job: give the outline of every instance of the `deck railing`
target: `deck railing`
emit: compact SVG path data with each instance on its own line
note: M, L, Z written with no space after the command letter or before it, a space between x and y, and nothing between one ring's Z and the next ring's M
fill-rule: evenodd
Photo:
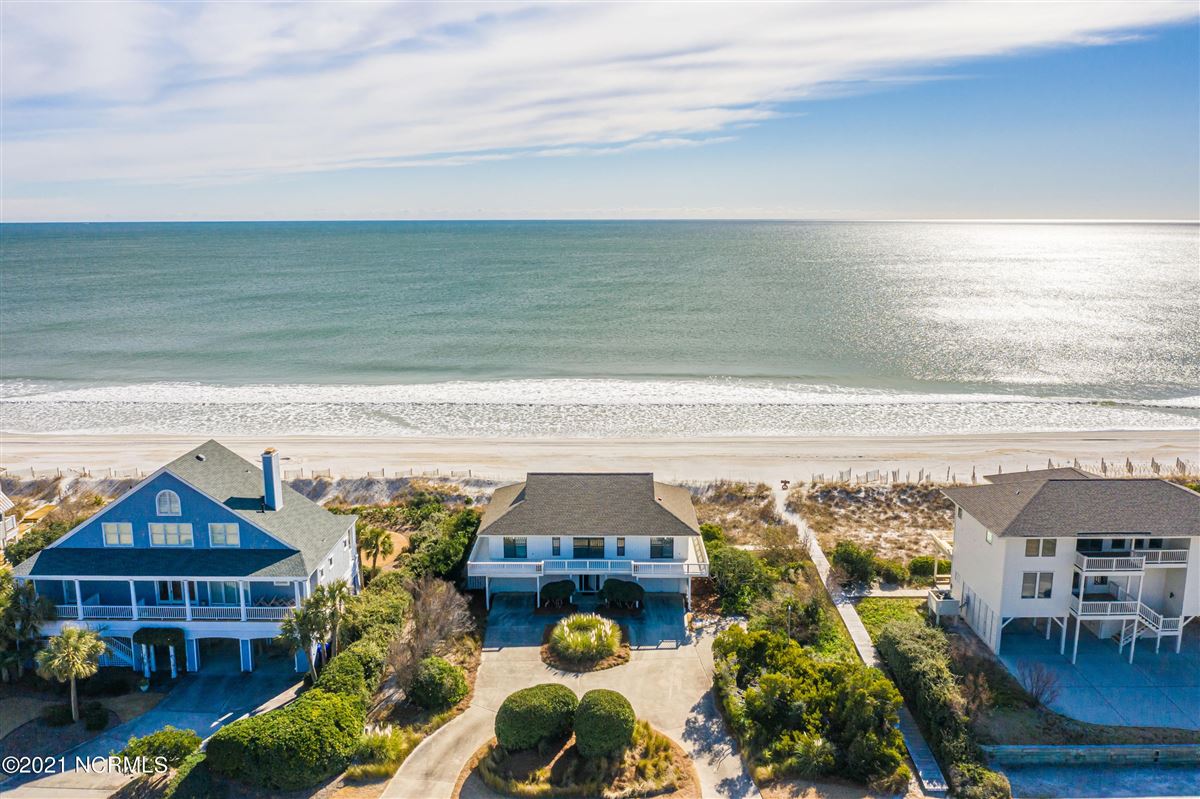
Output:
M238 606L192 606L191 611L191 621L242 621L242 609ZM128 605L84 605L82 619L134 620L133 607ZM175 620L182 621L188 618L186 606L173 605L139 606L137 610L137 620ZM245 621L275 621L283 619L293 611L293 606L246 606L245 611ZM75 604L55 605L57 618L61 620L79 619L79 608Z
M1075 565L1085 571L1110 572L1141 571L1144 567L1146 560L1142 555L1103 556L1089 555L1077 552L1075 559Z
M78 607L73 604L68 605L56 605L56 617L59 619L76 619L78 616Z
M708 572L708 564L703 562L669 561L642 561L595 559L553 559L541 561L473 561L468 563L468 574L473 577L533 577L541 575L595 574L632 575L647 577L676 577L705 576Z
M138 605L138 615L139 619L163 620L186 619L186 608L183 606L167 605L151 606L142 606Z
M82 608L83 614L83 618L98 619L133 619L133 608L129 605L84 605Z
M246 608L246 619L254 621L259 620L279 620L284 618L293 612L293 608L289 606L254 606Z
M241 609L237 606L202 606L192 608L192 616L194 620L240 620L241 616Z
M1145 565L1179 565L1186 564L1188 560L1188 549L1136 549L1132 554L1144 558Z
M1140 603L1136 600L1119 599L1115 597L1111 600L1084 600L1077 596L1072 596L1072 607L1079 616L1104 617L1130 616L1138 614L1138 607Z

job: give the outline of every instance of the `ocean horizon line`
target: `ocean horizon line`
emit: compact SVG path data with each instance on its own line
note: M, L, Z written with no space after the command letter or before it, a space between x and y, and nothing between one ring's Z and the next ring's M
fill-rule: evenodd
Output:
M671 217L511 217L461 218L430 217L295 218L193 219L19 220L0 220L0 227L24 225L127 225L252 224L429 223L452 224L571 223L711 223L880 224L976 224L1019 225L1185 225L1200 226L1200 219L1080 218L1011 218L999 217L977 218L865 217L859 218L821 217L736 217L721 216Z

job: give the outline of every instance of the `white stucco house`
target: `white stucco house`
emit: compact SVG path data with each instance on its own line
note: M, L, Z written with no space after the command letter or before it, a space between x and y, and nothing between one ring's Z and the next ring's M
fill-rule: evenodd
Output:
M529 473L526 481L497 488L483 516L467 567L468 587L483 589L489 605L492 593L528 593L538 602L542 585L567 578L575 583L577 593L597 593L606 580L613 578L636 582L648 592L682 593L690 603L692 578L708 575L708 561L690 492L684 488L655 481L651 473Z
M1062 468L987 476L987 484L943 490L955 506L950 606L995 652L1000 652L1004 628L1015 619L1031 619L1045 623L1047 638L1057 624L1061 650L1065 655L1070 629L1075 636L1071 659L1076 659L1081 626L1100 638L1115 638L1122 650L1128 645L1131 662L1138 639L1153 639L1157 650L1165 638L1179 652L1183 627L1200 615L1200 493L1160 479L1107 479L1076 469ZM946 613L944 597L939 612Z

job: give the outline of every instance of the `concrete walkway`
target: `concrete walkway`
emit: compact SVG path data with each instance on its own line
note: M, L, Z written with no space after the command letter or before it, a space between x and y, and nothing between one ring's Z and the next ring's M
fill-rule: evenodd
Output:
M630 662L611 669L581 675L553 670L540 660L541 631L554 618L532 615L533 595L500 595L493 600L481 663L470 708L422 742L406 760L382 795L387 799L448 799L464 763L494 735L494 715L506 696L521 688L544 682L563 683L580 695L596 687L617 690L629 699L637 714L683 747L693 760L704 799L761 799L719 716L712 693L712 630L689 636L684 628L682 605L678 597L649 597L644 618L628 621L632 650Z
M156 731L167 725L195 730L204 739L232 721L278 707L294 698L301 684L295 674L263 671L245 675L211 675L199 674L185 676L158 706L141 716L103 732L98 736L64 753L66 772L38 777L22 776L0 783L0 796L4 799L106 799L128 782L129 776L100 769L97 774L75 769L76 758L102 758L125 747L130 737L139 737Z
M858 653L863 662L871 666L880 667L881 663L874 645L850 598L836 587L831 585L829 580L830 564L802 517L786 509L786 494L776 488L775 493L778 512L786 519L797 526L801 540L807 547L817 569L818 573L847 629ZM917 772L918 779L925 793L932 796L946 796L948 785L931 750L906 706L902 705L898 713L899 721L898 726Z

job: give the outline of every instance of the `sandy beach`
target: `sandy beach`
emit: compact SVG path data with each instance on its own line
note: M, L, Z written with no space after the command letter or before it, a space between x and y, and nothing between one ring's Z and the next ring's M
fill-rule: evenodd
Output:
M289 472L327 470L334 476L360 476L385 470L388 476L412 473L452 473L501 480L518 478L527 471L554 470L654 471L661 479L685 481L724 478L767 480L802 479L852 468L856 475L869 470L898 469L915 477L919 469L931 470L942 480L948 470L960 480L969 480L973 467L980 474L1044 467L1049 459L1097 467L1101 460L1123 466L1127 458L1144 468L1152 458L1169 467L1179 458L1195 467L1200 460L1200 434L1196 431L1106 431L909 437L613 439L378 438L281 436L272 438L226 437L221 441L244 457L253 458L267 445L279 448ZM0 433L0 465L15 476L32 469L153 470L202 441L195 437L140 435L39 435Z

